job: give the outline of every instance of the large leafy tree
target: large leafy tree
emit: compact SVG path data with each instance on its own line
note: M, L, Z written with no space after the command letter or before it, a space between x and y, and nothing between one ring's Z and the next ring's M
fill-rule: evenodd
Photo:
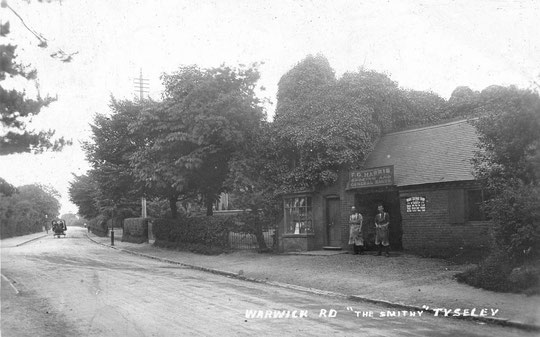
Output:
M159 183L164 187L173 189L180 195L201 195L206 206L208 216L212 214L212 205L225 188L224 183L229 171L229 164L234 155L249 145L249 139L256 132L264 115L259 101L254 91L259 74L255 66L235 69L225 66L216 68L204 69L193 66L182 67L177 72L162 76L165 87L164 99L159 109L143 114L135 127L136 133L144 130L153 137L148 137L145 146L138 149L131 158L139 180Z
M0 155L5 155L13 153L32 152L38 153L47 150L58 151L72 142L62 138L54 139L55 130L33 130L28 124L32 117L40 113L42 109L55 100L50 97L42 97L38 92L37 97L33 98L28 96L26 91L18 91L9 87L7 79L23 79L27 84L36 86L37 71L23 64L17 60L16 45L5 42L10 31L10 25L8 21L0 23L0 38L2 42L0 46L0 118L2 129L0 133ZM8 8L18 15L4 0L2 0L1 8ZM40 46L46 47L45 39Z
M485 208L494 223L494 249L501 251L515 263L522 263L526 260L538 256L540 245L540 212L538 206L540 202L540 98L538 93L513 87L492 86L485 89L480 93L481 101L477 109L484 114L474 123L478 131L480 140L480 151L477 152L473 161L476 176L483 184L492 197L486 204Z
M396 120L404 120L408 113L405 95L397 85L385 75L372 71L361 70L345 74L337 80L328 62L322 55L307 57L283 76L279 83L276 117L267 143L272 145L274 151L269 151L269 165L273 171L269 176L279 177L280 184L285 190L295 190L315 187L321 184L329 184L337 180L339 170L359 165L369 152L381 132L392 131L396 124Z
M76 178L74 187L78 187L82 189L73 189L72 198L79 198L84 206L81 215L91 218L96 215L95 211L106 214L115 210L128 213L138 213L140 209L138 201L146 192L143 182L137 180L130 162L131 155L140 147L144 147L145 141L144 136L134 132L131 125L135 123L144 109L157 104L154 102L145 100L139 101L117 100L111 97L110 115L100 114L95 116L94 122L91 126L92 132L91 140L83 144L88 160L92 166L88 177ZM91 198L96 208L89 207L85 198Z

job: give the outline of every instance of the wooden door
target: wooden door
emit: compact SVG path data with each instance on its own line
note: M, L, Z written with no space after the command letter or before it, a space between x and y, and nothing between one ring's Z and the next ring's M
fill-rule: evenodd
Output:
M328 246L337 247L341 247L341 235L340 212L340 199L336 198L330 198L326 200L326 221L328 242Z

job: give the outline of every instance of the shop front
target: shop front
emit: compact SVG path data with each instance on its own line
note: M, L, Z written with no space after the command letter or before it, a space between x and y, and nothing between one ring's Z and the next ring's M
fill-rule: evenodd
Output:
M350 195L347 199L352 201L350 207L354 206L363 215L363 227L364 243L367 249L373 247L375 243L375 217L378 212L377 210L379 205L383 205L385 212L390 214L390 242L392 250L401 249L401 214L398 188L394 185L394 165L384 166L350 171L346 192Z

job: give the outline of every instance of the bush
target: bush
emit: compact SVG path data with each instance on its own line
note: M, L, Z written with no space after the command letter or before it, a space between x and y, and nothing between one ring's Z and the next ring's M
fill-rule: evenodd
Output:
M487 203L486 207L493 221L494 241L494 245L505 249L508 255L512 258L513 262L520 265L537 258L540 252L540 210L538 206L540 203L540 187L536 186L522 186L512 187L508 186L505 191L494 198Z
M501 251L498 251L488 256L487 258L476 267L470 269L456 275L456 279L460 282L466 283L475 287L483 288L489 290L505 292L511 290L508 278L512 269L511 267L510 260L505 253Z
M514 268L510 274L508 278L512 291L521 292L530 295L536 294L540 294L540 268L537 266L521 266L523 267Z
M512 268L510 257L502 250L498 250L491 254L481 263L475 267L456 275L456 279L460 282L466 283L473 286L490 290L504 292L516 292L528 294L540 294L540 266L538 263L534 264L527 264L520 267Z
M91 232L99 236L108 236L108 227L106 218L102 215L100 215L88 221L88 227Z

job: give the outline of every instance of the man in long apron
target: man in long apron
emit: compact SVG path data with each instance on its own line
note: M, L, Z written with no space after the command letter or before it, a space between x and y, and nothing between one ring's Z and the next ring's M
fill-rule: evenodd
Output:
M362 225L363 219L362 215L358 212L354 206L351 209L351 213L349 219L350 232L349 239L349 244L353 246L353 254L357 255L358 254L362 254L364 242L363 241Z

